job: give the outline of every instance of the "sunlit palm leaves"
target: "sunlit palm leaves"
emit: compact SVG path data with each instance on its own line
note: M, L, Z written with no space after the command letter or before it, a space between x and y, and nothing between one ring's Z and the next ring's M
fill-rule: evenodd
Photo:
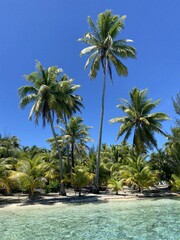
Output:
M120 171L121 177L122 178L121 181L126 185L130 186L135 185L142 193L143 189L144 188L149 188L150 186L154 186L158 181L158 173L156 172L152 172L147 162L145 161L146 155L140 155L138 156L132 156L128 157L128 164L122 166Z
M112 65L114 66L118 75L121 76L121 75L125 76L129 75L126 66L118 59L121 58L125 59L129 57L134 58L136 57L136 53L135 48L127 45L128 42L132 42L132 40L125 39L123 40L116 40L116 38L121 31L124 27L125 16L120 17L120 16L112 14L112 11L108 10L98 15L97 23L95 24L92 19L88 16L88 23L90 27L91 31L84 34L84 37L78 40L90 46L83 49L80 54L81 55L87 54L90 55L85 64L85 69L90 65L90 71L89 75L91 79L96 78L98 70L102 67L103 73L103 81L101 113L100 128L99 132L98 149L98 154L96 167L95 188L97 193L99 190L99 176L100 158L102 139L102 133L104 113L104 104L106 84L106 78L107 72L112 80Z
M97 72L102 64L103 70L108 70L111 80L112 78L112 70L111 65L113 65L120 76L122 75L126 76L128 74L128 70L124 65L119 59L119 57L125 59L129 57L134 58L136 57L136 53L135 48L127 45L127 43L132 42L132 40L126 39L120 40L116 40L116 38L121 31L124 27L124 22L126 15L121 17L117 15L112 15L112 12L109 10L98 15L97 23L96 26L91 17L88 17L88 23L92 32L85 33L84 37L78 40L91 46L87 47L81 51L81 55L90 54L90 56L85 65L85 69L91 64L89 76L92 78L96 78Z
M151 149L155 146L157 149L157 142L154 133L159 133L165 136L167 135L162 131L162 126L161 122L165 120L169 120L169 117L165 114L160 112L152 113L150 112L159 104L159 100L152 102L151 99L147 99L147 89L143 90L139 90L135 87L130 93L130 99L129 103L126 99L121 99L121 104L116 106L121 109L126 115L121 117L114 118L110 120L110 123L120 123L121 125L118 133L117 140L124 134L124 138L123 142L127 141L131 134L133 134L133 143L138 153L145 151L147 147Z
M22 109L29 104L33 104L29 116L30 120L34 116L35 123L38 124L39 119L42 119L43 125L44 127L48 123L50 123L51 129L56 143L56 147L58 152L60 164L60 182L63 178L63 168L61 151L58 144L54 127L53 122L55 115L59 118L63 119L70 116L77 111L80 111L80 106L82 108L81 97L73 93L79 88L79 85L72 85L72 79L69 79L66 74L61 77L62 69L58 68L55 66L50 67L47 69L43 68L40 62L37 61L36 66L36 71L30 74L25 76L26 80L30 82L30 85L19 88L19 96L21 97L20 106ZM61 194L65 195L63 184L61 184Z
M22 155L20 160L17 162L16 167L16 171L11 171L9 178L10 181L17 182L20 188L23 190L29 191L29 197L32 198L36 187L43 187L47 181L45 177L45 173L48 171L51 164L46 162L44 159L44 155L42 154L37 154L37 155L32 158L32 159L27 155Z

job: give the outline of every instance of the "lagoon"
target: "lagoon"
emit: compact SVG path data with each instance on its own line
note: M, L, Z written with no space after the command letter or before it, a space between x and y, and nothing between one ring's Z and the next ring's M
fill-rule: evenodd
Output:
M154 199L138 200L113 200L106 202L74 204L70 203L49 206L34 206L10 208L4 208L0 209L0 226L1 240L54 240L58 239L63 240L67 239L74 240L123 240L175 240L180 240L180 199L178 198L163 199L153 198Z

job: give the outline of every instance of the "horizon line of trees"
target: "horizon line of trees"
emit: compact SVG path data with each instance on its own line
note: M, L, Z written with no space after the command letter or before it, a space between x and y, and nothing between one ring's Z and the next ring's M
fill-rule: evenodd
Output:
M88 187L93 190L94 181L96 170L96 161L98 152L98 148L93 147L89 148L87 144L88 141L93 141L89 136L89 131L90 127L85 125L82 118L79 116L69 118L66 123L61 121L58 127L60 134L56 133L56 137L61 154L62 160L62 169L60 169L59 162L59 156L56 147L56 141L53 137L46 140L50 145L50 149L42 148L35 146L30 147L26 146L20 146L19 139L15 136L10 136L0 137L0 190L6 192L14 192L19 191L28 192L31 199L36 189L41 188L48 192L59 191L62 182L65 189L71 187L78 191L80 196L83 187ZM111 188L117 195L119 190L126 186L141 191L158 186L159 182L165 181L175 191L180 191L180 128L177 120L177 125L172 130L172 134L167 136L167 140L163 149L159 149L156 144L156 151L148 155L148 149L152 149L153 146L143 145L143 150L139 152L138 142L131 145L127 145L126 136L120 145L112 145L102 144L101 160L99 176L99 185L100 189ZM60 178L60 170L62 171L63 179ZM175 107L177 102L173 100ZM122 127L126 123L123 123L120 128ZM136 133L134 130L134 137Z

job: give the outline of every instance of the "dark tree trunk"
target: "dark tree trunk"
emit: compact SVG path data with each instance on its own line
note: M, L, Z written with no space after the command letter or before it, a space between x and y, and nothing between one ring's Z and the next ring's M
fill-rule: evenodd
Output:
M71 148L71 153L72 167L72 172L74 172L75 163L74 162L74 143L72 143Z
M63 178L63 169L62 156L61 152L57 139L53 124L52 118L50 112L49 113L49 119L51 127L51 128L53 135L55 141L58 154L59 158L60 175L60 190L59 194L62 194L60 195L65 196L66 194L64 186L64 183L62 182Z

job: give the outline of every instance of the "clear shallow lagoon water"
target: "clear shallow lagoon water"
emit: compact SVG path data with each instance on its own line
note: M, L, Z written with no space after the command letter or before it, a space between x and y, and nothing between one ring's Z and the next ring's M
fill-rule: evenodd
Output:
M12 210L4 208L0 208L0 240L7 240L63 240L67 239L74 240L180 240L180 199L174 198L172 199L159 199L114 201L103 203L65 204L61 205L43 206L38 207L36 206L25 208L18 207Z

